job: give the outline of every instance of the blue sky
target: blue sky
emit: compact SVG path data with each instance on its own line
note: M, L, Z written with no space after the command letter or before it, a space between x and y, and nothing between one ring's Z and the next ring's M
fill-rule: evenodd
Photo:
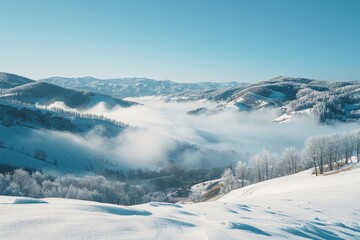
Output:
M280 75L335 80L360 80L360 1L335 0L262 0L141 0L32 0L0 0L0 71L11 72L36 79L54 76L76 77L81 76L92 76L101 78L122 77L146 77L158 79L169 79L182 82L205 81L233 81L254 82L268 79Z

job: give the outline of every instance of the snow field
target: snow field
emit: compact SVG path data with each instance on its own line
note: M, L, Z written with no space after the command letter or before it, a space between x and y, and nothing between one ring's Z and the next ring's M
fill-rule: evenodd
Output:
M356 239L360 239L360 177L360 164L355 164L352 168L333 174L318 177L312 176L309 170L297 174L271 180L252 185L233 191L216 201L193 204L150 203L129 207L75 200L50 198L40 200L17 197L0 196L0 239L215 239Z

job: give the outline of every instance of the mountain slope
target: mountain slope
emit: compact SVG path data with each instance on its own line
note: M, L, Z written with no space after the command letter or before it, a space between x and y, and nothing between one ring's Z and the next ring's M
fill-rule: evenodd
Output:
M250 84L242 83L238 85L240 86L233 87L229 87L210 89L202 90L198 90L173 94L168 97L172 98L176 98L179 101L195 101L203 99L207 99L207 100L219 102L220 101L225 101L231 97L234 93L239 91L247 87Z
M23 77L13 74L8 73L0 72L0 89L7 89L12 88L23 85L29 83L33 82L35 81L24 77Z
M32 107L19 104L12 104L8 102L0 100L0 124L9 127L16 125L25 126L36 129L43 129L74 133L79 134L86 133L100 127L102 130L102 135L109 137L115 136L121 132L125 128L125 124L118 123L116 124L110 121L101 120L95 116L91 118L81 117L80 115L76 116L65 113L64 114L38 109Z
M126 126L119 123L97 119L95 115L90 118L82 117L79 115L70 115L66 113L46 111L20 104L11 103L0 100L0 165L5 164L14 167L28 168L46 171L67 173L69 172L80 173L86 171L97 171L105 168L112 169L118 169L129 165L112 156L106 158L101 155L102 153L97 147L90 144L86 145L93 136L103 139L109 140L125 130ZM115 162L120 164L115 166Z
M229 107L235 107L241 110L251 111L263 108L278 108L284 115L278 119L278 121L289 120L293 115L307 113L313 114L322 122L326 122L334 120L346 122L347 121L357 121L360 117L360 81L346 81L340 82L315 80L300 78L278 77L268 81L264 81L247 87L235 90L227 99L225 104L221 105L218 109Z
M360 220L358 199L360 198L360 168L355 165L351 170L325 176L314 177L309 171L256 184L234 191L217 201L194 204L187 204L151 203L129 207L75 200L50 198L41 200L17 197L0 196L0 204L6 206L2 210L2 215L7 217L0 218L0 239L61 239L65 238L78 239L118 239L119 235L123 239L260 239L360 239Z
M48 131L20 125L14 125L10 127L6 127L0 124L0 131L7 137L0 136L0 166L7 165L16 168L29 168L45 172L56 176L60 174L65 174L69 173L78 174L90 174L106 168L115 170L122 169L126 169L130 166L132 166L111 157L107 158L101 157L101 153L95 148L84 145L79 140L83 138L66 132Z
M3 99L11 100L15 100L27 103L33 104L48 105L55 102L60 101L65 103L68 107L81 109L88 108L92 107L101 102L104 102L106 106L110 108L116 106L129 107L135 104L135 103L115 98L105 95L88 92L81 92L68 89L51 84L43 82L33 82L10 89L4 91L2 96L0 96Z

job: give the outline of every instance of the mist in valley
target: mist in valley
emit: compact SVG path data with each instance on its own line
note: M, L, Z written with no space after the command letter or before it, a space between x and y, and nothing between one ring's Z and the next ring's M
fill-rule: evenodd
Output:
M247 161L250 155L265 149L279 155L283 149L289 146L294 146L300 149L308 137L321 134L348 131L359 127L359 123L345 123L323 124L310 115L296 115L289 123L280 123L273 121L279 114L278 109L262 109L251 112L242 112L234 108L226 108L221 111L216 111L198 115L189 115L189 111L203 107L214 110L220 103L205 101L180 102L162 97L142 97L127 99L141 104L127 108L116 107L110 109L101 103L90 109L84 110L71 109L61 102L56 102L46 107L50 108L54 107L85 114L94 114L99 115L131 125L117 136L112 138L104 138L93 132L81 137L74 136L74 141L81 142L90 148L94 148L108 157L117 161L129 162L156 166L171 159L171 154L177 151L178 143L186 143L184 147L197 146L189 151L185 150L176 153L177 161L192 167L207 167L208 161L202 161L206 158L212 158L212 154L205 154L206 150L211 149L221 152L232 151L232 159L221 159L221 156L216 156L212 159L207 159L214 165L224 166L239 161Z

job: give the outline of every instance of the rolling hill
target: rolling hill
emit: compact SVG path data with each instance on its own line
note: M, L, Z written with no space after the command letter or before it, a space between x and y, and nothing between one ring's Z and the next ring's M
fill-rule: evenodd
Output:
M3 91L3 95L0 98L10 100L14 100L31 104L49 105L55 102L62 102L69 107L74 108L83 109L90 108L102 102L109 108L117 106L122 107L129 107L137 103L135 103L111 97L111 96L88 92L84 92L76 91L60 87L52 84L41 82L34 82L26 84L20 86Z
M0 72L0 89L7 89L12 88L23 85L25 84L34 82L35 81L24 77L23 77L13 74L8 73Z

